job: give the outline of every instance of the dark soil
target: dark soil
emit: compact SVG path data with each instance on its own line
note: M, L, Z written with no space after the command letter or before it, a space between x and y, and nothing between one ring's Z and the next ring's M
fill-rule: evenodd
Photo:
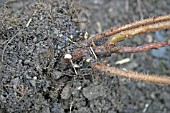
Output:
M25 1L11 1L5 2L2 0L0 3L1 8L0 13L0 81L0 113L154 113L168 113L170 110L170 90L169 86L152 84L111 76L90 68L88 63L83 60L72 61L80 66L76 68L78 75L76 75L70 63L63 60L63 54L73 52L77 47L74 42L81 42L84 38L85 31L89 33L89 35L93 35L111 27L124 24L138 20L155 16L168 14L170 9L170 0L149 0L151 1L133 0L81 0L73 2L72 0L49 0L41 2ZM131 70L135 70L140 72L164 75L170 76L170 47L164 47L164 49L152 50L148 52L131 54L113 54L105 58L109 60L110 65ZM120 43L127 46L135 46L161 40L166 40L170 35L170 30L165 30L136 36L132 39L126 40ZM130 58L131 60L127 63L118 65L114 62L125 58ZM104 59L99 57L98 61L103 60Z

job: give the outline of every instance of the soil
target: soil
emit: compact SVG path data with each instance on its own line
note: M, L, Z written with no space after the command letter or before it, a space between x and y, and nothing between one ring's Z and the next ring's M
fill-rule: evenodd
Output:
M0 67L0 113L154 113L168 113L170 110L170 87L165 85L159 85L141 82L115 76L107 75L99 71L90 68L89 64L83 60L72 61L78 65L76 69L78 75L76 75L71 63L63 60L63 54L73 52L77 47L76 42L81 42L84 38L84 34L87 32L91 36L111 27L121 25L138 20L155 16L168 14L170 9L170 0L152 0L148 1L136 0L82 0L77 1L69 0L46 0L37 2L30 0L26 1L22 0L21 1L11 0L7 2L0 0L0 4L1 8L0 13L0 60L1 58ZM142 53L118 54L113 54L104 58L109 60L111 66L133 70L140 72L170 76L170 47L165 47L163 48ZM135 36L120 43L126 46L135 46L166 39L170 37L170 30L164 30L136 36ZM118 60L129 58L129 62L122 64L115 64ZM103 61L103 57L98 56L98 61Z

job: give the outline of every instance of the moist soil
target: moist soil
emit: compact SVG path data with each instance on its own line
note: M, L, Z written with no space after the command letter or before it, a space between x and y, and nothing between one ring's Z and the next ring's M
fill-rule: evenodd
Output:
M170 10L170 0L152 0L148 1L136 0L83 0L76 1L70 0L51 0L35 2L30 0L26 1L5 1L1 0L0 3L1 10L0 11L0 73L0 113L154 113L169 113L170 109L170 87L165 85L159 85L141 82L124 78L109 75L91 68L90 64L96 61L93 55L87 54L85 58L71 61L76 64L76 73L73 67L73 65L68 61L63 60L63 54L74 52L78 47L87 48L81 43L84 39L84 36L86 32L91 36L102 31L110 28L116 26L155 16L168 14ZM98 56L97 62L101 62L107 58L109 65L130 70L134 70L140 72L170 76L170 47L165 47L163 48L142 53L114 54L106 57ZM162 40L168 39L170 35L170 30L163 30L136 36L121 42L122 46L135 46ZM115 62L127 58L131 61L119 65ZM93 62L85 62L87 58L91 58Z

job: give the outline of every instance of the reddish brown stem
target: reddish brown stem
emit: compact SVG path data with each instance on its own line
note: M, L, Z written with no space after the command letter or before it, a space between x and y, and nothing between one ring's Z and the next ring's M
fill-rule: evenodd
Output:
M107 54L111 52L111 50L114 51L121 49L118 47L117 49L116 47L111 49L111 48L108 47L107 49L105 46L96 46L98 47L94 47L92 48L96 55L103 55ZM78 59L83 58L86 54L90 54L89 50L90 52L90 47L85 48L87 49L82 48L84 49L81 48L76 50L71 54L73 59Z
M89 51L87 47L87 49L83 49L81 48L76 50L74 50L76 51L72 53L72 58L74 59L78 59L83 58L84 54L88 53Z
M166 40L168 41L158 42L153 43L149 44L146 44L141 46L133 47L120 47L119 49L115 50L116 49L111 50L112 52L117 53L131 53L142 52L147 51L151 49L155 49L166 46L170 46L170 40Z
M104 72L112 74L112 76L119 76L133 79L146 82L158 84L163 84L170 85L170 77L162 76L154 75L150 75L136 72L132 71L127 71L119 69L114 67L110 67L100 63L95 63L91 65L93 66L92 67Z
M93 47L94 51L97 55L102 55L114 53L130 53L143 52L147 51L151 49L155 49L166 46L170 46L170 40L166 40L166 41L157 42L148 44L143 44L145 45L134 47L113 47L112 49L112 46L105 48L107 47L103 46ZM83 56L83 54L87 53L88 55L89 50L87 46L87 49L79 49L72 53L73 59L75 59L82 58Z
M151 18L138 21L125 25L117 27L114 27L103 32L95 35L95 36L87 40L87 44L88 46L92 44L93 40L94 42L99 41L103 39L113 35L121 32L127 30L135 28L140 26L156 23L158 22L170 20L170 15L166 15L164 16L155 17Z

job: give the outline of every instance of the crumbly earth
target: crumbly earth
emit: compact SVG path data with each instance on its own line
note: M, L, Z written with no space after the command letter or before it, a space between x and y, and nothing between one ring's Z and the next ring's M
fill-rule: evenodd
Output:
M22 1L11 1L5 2L0 0L0 4L1 8L0 13L0 79L0 113L136 113L168 113L170 110L170 86L150 84L109 75L90 68L88 63L83 59L72 61L80 66L76 70L79 75L76 75L71 63L63 60L63 54L72 52L78 47L84 45L78 45L74 42L80 42L84 39L84 35L86 31L91 35L93 35L111 27L124 24L138 20L155 16L168 14L170 9L170 0L152 0L148 1L136 0L83 0L76 1L70 0L45 0L42 2ZM131 54L113 54L107 58L111 66L148 73L157 74L170 76L170 47L156 50L152 50L148 52ZM126 46L135 46L161 40L166 40L170 34L170 30L165 30L136 36L132 39L128 39L120 43ZM130 62L123 64L117 66L115 62L125 58L130 58ZM105 58L98 56L98 61L101 61ZM87 58L93 56L87 55Z

